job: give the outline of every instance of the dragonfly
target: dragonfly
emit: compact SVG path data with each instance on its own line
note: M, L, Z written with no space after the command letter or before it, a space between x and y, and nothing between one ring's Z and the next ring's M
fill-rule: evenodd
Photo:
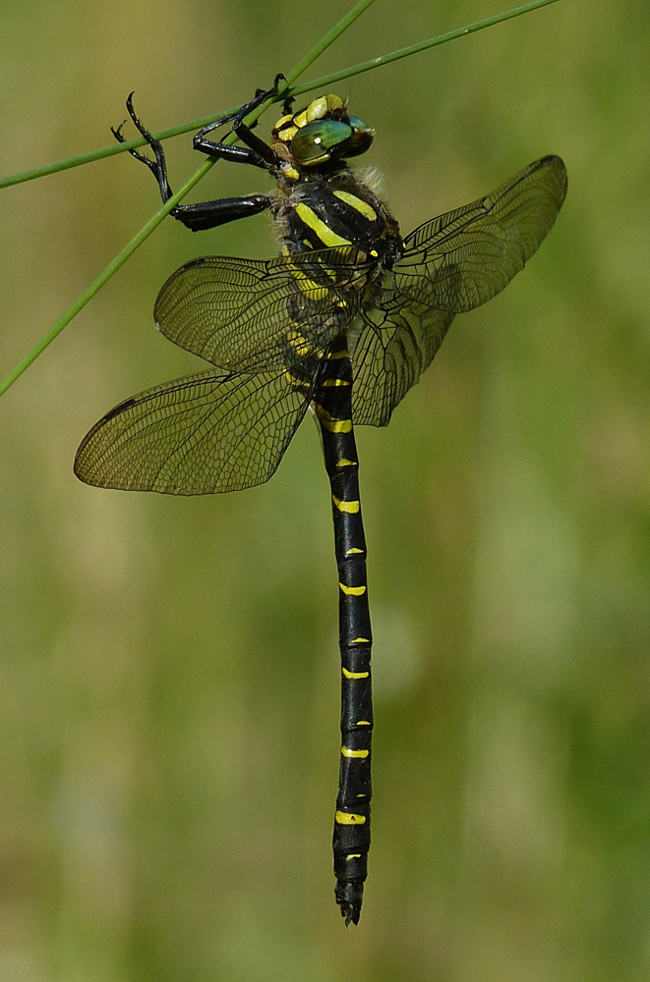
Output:
M347 925L359 923L370 848L372 732L371 629L355 425L386 426L397 406L433 360L455 315L474 309L497 295L531 258L555 222L567 192L567 171L559 156L546 156L528 165L488 195L427 221L404 237L372 177L354 170L347 161L368 152L375 134L336 94L323 94L295 113L289 98L267 144L246 124L246 116L265 99L278 96L279 75L274 87L196 133L194 147L209 156L264 169L276 183L273 191L174 207L170 214L194 232L269 210L282 245L279 256L263 260L208 256L190 261L171 275L161 289L154 307L155 323L166 338L210 363L208 370L160 384L120 403L95 424L83 440L76 455L75 473L82 481L98 487L188 495L235 491L261 484L271 478L298 427L310 411L318 424L330 486L338 582L341 671L341 743L333 838L335 898ZM131 95L127 101L129 115L154 155L130 152L154 172L163 202L171 197L164 151L135 114ZM214 141L212 130L229 123L240 145ZM113 134L124 142L121 125Z

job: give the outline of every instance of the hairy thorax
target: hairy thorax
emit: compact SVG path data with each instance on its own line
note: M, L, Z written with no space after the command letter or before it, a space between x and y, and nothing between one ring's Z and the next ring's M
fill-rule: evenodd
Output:
M276 176L278 187L273 197L272 212L284 251L288 253L353 246L371 262L375 262L380 269L390 270L401 254L402 242L397 221L372 188L353 171L346 167L339 167L329 173L302 173L298 180L285 178L281 173Z

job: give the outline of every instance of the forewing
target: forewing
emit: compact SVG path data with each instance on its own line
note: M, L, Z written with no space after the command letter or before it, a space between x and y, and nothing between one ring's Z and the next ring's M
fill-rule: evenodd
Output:
M239 490L265 482L275 471L309 404L309 385L302 389L289 384L284 374L234 375L211 370L160 385L123 402L101 419L84 438L77 453L74 469L80 480L95 486L127 490L148 490L171 494L188 495Z
M497 295L524 266L537 249L553 225L566 195L567 179L565 165L559 157L549 156L531 164L491 194L422 225L406 238L404 255L395 268L394 290L403 296L405 302L414 301L442 310L458 313L473 309Z
M492 194L439 217L419 227L405 239L403 255L380 292L374 309L359 316L350 332L355 387L353 391L353 420L360 424L386 425L394 408L431 363L455 314L473 309L498 294L531 257L553 225L566 194L567 182L565 166L559 157L546 157L528 166Z
M173 342L219 367L234 372L261 372L290 368L327 345L351 322L360 306L359 284L363 282L365 267L360 263L358 250L346 247L278 257L267 261L220 257L203 257L184 265L166 281L156 301L154 316L160 331Z

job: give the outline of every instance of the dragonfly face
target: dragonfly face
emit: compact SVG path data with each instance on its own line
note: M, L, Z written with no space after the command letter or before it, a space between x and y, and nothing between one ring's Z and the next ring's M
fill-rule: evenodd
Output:
M273 129L271 147L282 156L288 154L288 159L298 168L322 168L330 163L364 153L370 148L375 132L356 116L347 115L347 105L336 95L325 95L313 101L304 109L296 113L283 116Z
M155 305L155 320L164 336L215 366L208 371L157 386L118 405L91 429L78 450L74 470L81 480L97 486L185 495L233 491L269 480L311 404L320 427L331 488L340 593L342 680L342 747L334 838L336 897L347 923L358 922L370 843L371 635L365 572L365 541L361 517L353 423L382 426L433 360L455 314L471 310L498 294L534 253L554 223L567 191L566 169L558 156L548 156L530 164L492 193L426 222L402 239L397 222L372 186L353 172L346 161L370 148L374 133L335 95L322 96L297 113L284 112L267 146L243 122L247 113L270 93L261 93L237 114L203 129L193 143L204 153L266 169L276 182L275 192L176 207L171 213L193 231L208 228L270 209L283 245L279 256L265 261L209 256L183 265L164 284ZM154 151L155 161L131 151L155 173L164 201L171 196L163 151L140 122L128 101L131 117ZM215 143L206 137L221 122L231 122L244 147Z

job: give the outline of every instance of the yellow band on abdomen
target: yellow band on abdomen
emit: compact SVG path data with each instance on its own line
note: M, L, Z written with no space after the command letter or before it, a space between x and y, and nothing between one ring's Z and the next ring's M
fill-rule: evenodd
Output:
M339 583L340 588L345 595L362 596L366 591L366 586L360 586L356 587L348 586L342 583Z
M359 500L349 501L343 501L332 494L333 503L338 510L344 513L355 514L359 512L360 508L360 504Z
M335 816L335 820L336 824L347 825L360 825L366 823L366 817L361 815L350 813L345 813L340 811L336 811Z
M356 679L368 678L370 674L368 671L364 672L351 672L343 667L342 672L345 678L353 680Z

